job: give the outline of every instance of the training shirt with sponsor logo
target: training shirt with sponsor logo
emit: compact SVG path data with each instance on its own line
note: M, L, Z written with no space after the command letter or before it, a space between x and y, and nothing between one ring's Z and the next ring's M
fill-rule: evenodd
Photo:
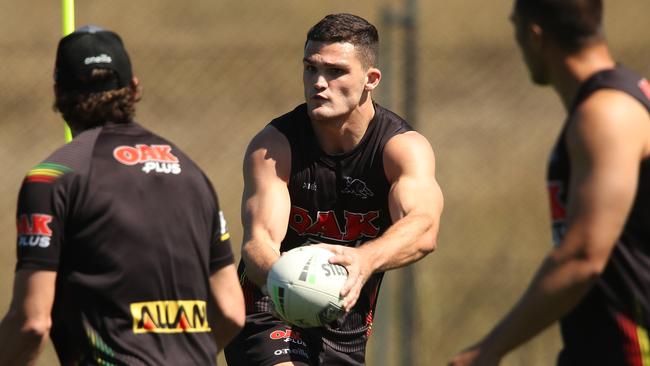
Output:
M108 125L85 131L28 172L20 190L17 214L17 270L27 269L57 271L57 277L51 334L61 364L103 365L215 365L217 351L208 317L213 305L209 303L209 275L233 262L228 231L211 183L195 163L174 145L135 123Z
M646 365L650 360L650 258L650 157L640 163L637 191L631 211L604 271L592 289L574 309L561 320L561 328L564 345L558 361L558 365ZM567 127L574 119L575 110L593 93L602 89L614 89L625 93L636 99L650 112L650 85L647 80L622 66L596 73L581 85L559 138L551 154L547 179L551 207L553 239L558 246L566 233L566 212L571 173L570 158L567 146Z
M306 105L302 104L290 112L269 123L286 137L291 149L291 175L288 183L291 205L287 233L281 244L281 253L311 243L328 243L354 247L379 236L392 224L388 206L389 183L385 175L383 160L384 148L389 139L412 129L402 118L374 103L375 114L359 144L349 152L334 155L326 153L321 149L308 117ZM376 302L383 273L373 274L364 286L356 305L352 310L323 329L323 340L333 348L343 352L354 352L363 348L371 329ZM258 287L245 277L245 267L242 261L239 268L242 278L248 314L269 311L269 298L262 295Z

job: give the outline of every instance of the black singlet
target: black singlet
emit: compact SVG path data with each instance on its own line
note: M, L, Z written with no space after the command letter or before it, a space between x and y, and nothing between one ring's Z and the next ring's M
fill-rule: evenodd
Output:
M577 306L561 320L561 328L564 345L558 360L558 365L646 365L650 360L650 340L648 333L650 322L650 158L646 158L639 166L640 172L637 191L633 206L622 233L615 246L605 270L593 288ZM602 89L614 89L625 93L636 99L650 111L650 85L647 80L629 70L619 66L614 69L598 72L581 85L570 111L563 130L550 157L547 180L551 203L553 234L554 242L558 245L565 234L567 197L571 176L571 170L566 138L567 125L573 120L576 109L593 93Z
M291 211L286 235L281 245L282 252L304 245L321 242L349 246L357 246L364 242L380 236L392 223L388 207L388 196L390 185L385 176L383 160L383 150L389 139L396 135L413 130L401 117L374 103L375 114L359 144L352 151L332 156L322 151L310 123L305 103L286 114L269 123L286 137L291 147L291 174L288 186L291 203ZM334 349L343 352L354 352L364 349L371 327L383 272L372 276L363 288L358 302L348 314L322 329L323 342ZM269 298L261 293L258 287L245 277L245 265L241 261L239 269L242 279L248 314L268 311Z

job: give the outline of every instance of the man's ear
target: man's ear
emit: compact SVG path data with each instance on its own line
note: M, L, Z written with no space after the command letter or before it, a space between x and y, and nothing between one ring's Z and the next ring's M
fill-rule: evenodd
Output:
M533 51L538 52L542 50L545 39L545 34L543 30L538 24L534 23L530 23L527 27L527 36L529 39L529 44Z
M364 88L365 91L371 91L375 89L379 84L381 79L381 71L378 69L374 67L370 67L366 72L366 82Z

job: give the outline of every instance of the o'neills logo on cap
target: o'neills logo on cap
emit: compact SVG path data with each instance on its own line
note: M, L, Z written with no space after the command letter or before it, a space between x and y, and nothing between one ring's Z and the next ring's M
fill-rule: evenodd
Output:
M96 64L104 64L111 63L113 59L109 56L105 54L101 54L99 55L85 58L84 63L85 65Z
M168 145L152 145L138 144L134 146L120 146L115 148L113 152L114 159L123 164L131 166L138 164L143 164L142 170L147 174L151 172L169 174L181 174L181 169L178 158L171 152L172 148Z
M187 333L208 332L212 331L208 323L206 302L198 300L170 300L168 301L159 301L132 303L130 305L130 309L133 320L133 332L137 334L146 333Z

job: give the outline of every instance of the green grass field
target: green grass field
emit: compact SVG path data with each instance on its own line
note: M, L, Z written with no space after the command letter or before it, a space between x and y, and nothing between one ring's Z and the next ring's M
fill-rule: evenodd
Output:
M551 242L544 180L546 157L561 125L564 111L552 90L532 86L515 47L508 18L511 4L507 1L456 0L419 2L417 128L430 139L436 153L438 177L446 199L437 251L416 265L416 333L404 334L399 324L400 304L408 300L395 297L400 272L389 273L380 300L375 338L371 339L368 365L380 364L377 354L389 365L397 365L404 338L412 339L418 350L415 366L443 365L450 356L482 335L516 301ZM402 2L346 1L311 2L288 0L264 2L203 0L188 2L114 0L110 2L77 2L77 25L93 23L117 30L123 37L145 92L136 117L141 123L175 142L202 166L215 185L230 226L236 253L240 244L239 203L242 189L241 164L244 149L255 132L276 116L294 107L302 98L301 73L302 48L307 28L329 12L352 12L370 19L388 41L388 30L381 26L380 10L385 3L398 7ZM15 259L15 205L22 176L64 141L61 118L52 112L52 66L60 30L58 2L32 3L0 0L0 13L5 16L0 26L0 44L3 66L0 70L0 147L3 171L0 179L0 313L4 314L9 304ZM650 33L646 32L650 3L628 0L606 0L606 30L618 60L650 77ZM551 365L560 346L557 329L553 328L507 357L503 365ZM401 77L403 59L401 51L391 58L394 74L388 75L376 98L403 113ZM49 346L38 365L57 365L53 350ZM389 45L400 51L402 33L397 31Z

